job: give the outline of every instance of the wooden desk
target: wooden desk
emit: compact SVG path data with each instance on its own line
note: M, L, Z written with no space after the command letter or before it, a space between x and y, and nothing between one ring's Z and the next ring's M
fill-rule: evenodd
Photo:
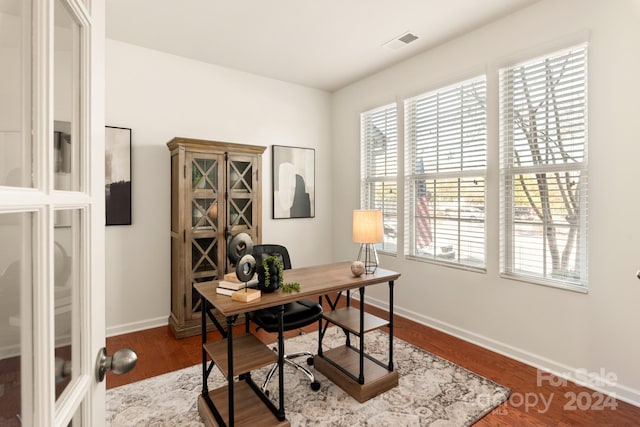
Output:
M272 293L263 293L260 299L247 303L234 301L230 297L216 294L217 281L201 283L194 285L202 297L203 375L203 392L198 400L199 412L207 426L243 424L288 426L283 407L283 365L284 341L282 330L278 335L278 352L277 356L250 334L243 334L237 337L233 337L233 326L238 316L251 311L278 306L305 298L326 298L333 310L324 315L325 325L319 324L319 354L314 358L317 369L361 402L398 384L398 375L393 369L392 343L393 337L393 293L394 281L400 277L399 273L379 268L374 274L353 277L350 270L350 261L303 268L284 270L284 283L296 282L301 284L300 292L285 293L281 289ZM367 380L368 375L373 372L368 365L372 358L364 354L364 332L385 325L389 327L389 361L384 367L384 373L374 373L373 383ZM279 407L274 406L251 380L250 371L277 361L279 365ZM385 320L364 313L364 290L367 286L389 282L390 304L389 319ZM335 323L346 332L346 344L337 351L331 350L322 353L322 338L329 323ZM229 381L226 387L208 392L207 378L215 362ZM207 315L226 337L221 341L206 343L206 319ZM332 302L326 295L348 290L347 308L335 310L340 295ZM350 307L350 292L353 288L360 291L360 311ZM226 330L216 321L211 309L218 310L227 320ZM354 334L360 338L359 350L352 351L349 334ZM352 366L339 366L351 359L343 354L357 354L354 374ZM244 382L234 384L234 375L239 375ZM207 355L211 356L213 362L207 367ZM374 360L374 364L382 366L380 362ZM264 407L265 413L258 411Z

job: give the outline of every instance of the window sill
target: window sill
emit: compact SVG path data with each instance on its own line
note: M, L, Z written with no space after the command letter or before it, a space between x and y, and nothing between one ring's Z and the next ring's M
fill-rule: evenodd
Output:
M487 273L486 267L476 267L469 265L456 263L435 259L416 256L406 256L405 259L415 261L427 263L456 269L469 271L483 274Z
M502 272L504 273L500 273L500 277L506 279L537 285L538 285L564 290L570 291L583 294L588 294L588 288L585 286L569 283L559 281L547 280L538 277L532 276L521 275L510 273L506 273Z

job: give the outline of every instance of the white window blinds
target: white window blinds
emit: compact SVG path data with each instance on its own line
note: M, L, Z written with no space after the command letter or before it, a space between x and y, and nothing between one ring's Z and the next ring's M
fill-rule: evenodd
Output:
M406 171L405 196L407 235L405 242L405 252L411 256L480 268L485 267L485 185L486 163L486 77L477 78L441 89L405 101L405 167Z
M381 250L394 253L397 251L397 114L396 104L390 104L361 114L361 209L378 209L382 210L384 226L384 242L376 247Z
M501 212L501 272L503 276L572 289L586 290L587 282L587 47L584 45L500 70Z

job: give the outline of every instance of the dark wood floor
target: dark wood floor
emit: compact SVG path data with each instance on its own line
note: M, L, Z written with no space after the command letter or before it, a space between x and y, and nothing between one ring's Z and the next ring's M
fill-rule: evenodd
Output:
M394 335L406 341L510 388L512 392L511 399L479 421L476 426L537 426L541 425L560 426L578 425L583 426L640 426L640 408L602 396L597 393L569 382L561 386L554 386L555 381L544 381L540 386L537 372L535 368L396 315L394 319ZM201 340L199 336L176 340L166 326L108 338L107 347L109 354L122 347L129 347L135 350L139 356L138 366L128 374L118 376L107 373L107 389L193 365L201 361ZM258 332L258 336L265 342L273 342L274 336ZM367 311L382 316L384 312L374 307L367 306ZM208 339L219 339L219 334L211 332ZM244 326L238 326L239 332L244 330ZM306 332L311 332L314 327L308 327ZM289 336L297 334L293 331Z

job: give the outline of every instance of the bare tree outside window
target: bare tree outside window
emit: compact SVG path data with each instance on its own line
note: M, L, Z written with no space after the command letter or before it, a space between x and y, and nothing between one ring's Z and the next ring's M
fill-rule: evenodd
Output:
M587 167L586 148L587 144L586 113L586 46L580 47L501 71L502 167L503 237L502 273L521 274L586 286L586 213Z

